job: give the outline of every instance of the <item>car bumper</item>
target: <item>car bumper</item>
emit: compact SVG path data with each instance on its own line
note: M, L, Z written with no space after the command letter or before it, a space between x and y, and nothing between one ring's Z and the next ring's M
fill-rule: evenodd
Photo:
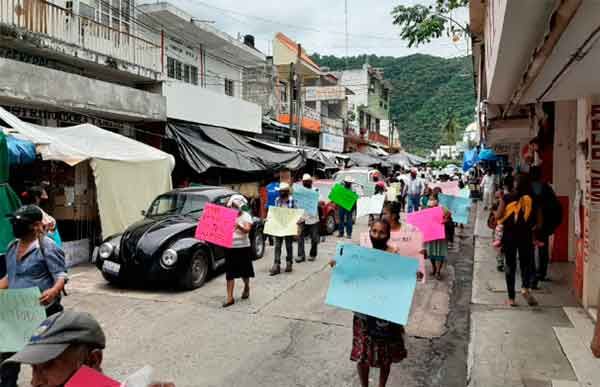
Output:
M96 261L96 267L103 273L127 282L166 282L175 280L178 276L177 266L169 271L160 266L158 262L150 264L133 264L123 263L119 258L109 258L105 260L98 257ZM118 266L118 270L114 269Z

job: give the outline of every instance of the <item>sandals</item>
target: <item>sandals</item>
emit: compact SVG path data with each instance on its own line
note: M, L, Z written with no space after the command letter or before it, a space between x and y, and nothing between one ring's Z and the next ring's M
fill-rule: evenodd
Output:
M245 289L243 293L242 294L241 299L248 299L250 296L250 291L249 289Z
M225 308L229 307L235 304L235 300L230 300L232 301L227 301L221 305L223 306L221 307Z

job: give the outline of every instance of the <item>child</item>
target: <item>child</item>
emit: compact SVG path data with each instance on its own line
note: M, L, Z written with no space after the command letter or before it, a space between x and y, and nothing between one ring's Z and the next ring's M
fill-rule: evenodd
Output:
M502 240L503 236L504 228L503 224L499 222L495 219L495 212L498 208L501 195L501 192L496 194L496 199L492 207L490 217L488 223L492 222L492 216L494 225L489 223L488 226L493 226L493 241L492 243L493 247L497 249L497 254L496 258L497 264L497 268L498 272L504 272L504 253L502 247Z
M433 269L431 275L438 280L442 278L441 274L448 252L448 242L446 238L432 241L424 243L427 255L431 262ZM429 198L428 205L431 208L436 207L439 205L437 193L432 193ZM444 208L444 224L451 220L450 213Z

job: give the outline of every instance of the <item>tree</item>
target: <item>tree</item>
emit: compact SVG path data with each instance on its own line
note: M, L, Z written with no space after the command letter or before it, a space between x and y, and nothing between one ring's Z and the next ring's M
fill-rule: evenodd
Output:
M454 114L450 114L442 130L444 142L449 145L455 145L458 139L458 132L460 127Z
M462 24L452 18L451 13L453 10L467 6L470 0L435 0L435 4L428 6L419 4L412 6L399 5L393 9L392 14L394 19L393 23L401 28L401 39L408 41L408 47L418 46L422 44L431 42L434 39L440 38L445 31L448 36L458 37L470 35L468 24Z

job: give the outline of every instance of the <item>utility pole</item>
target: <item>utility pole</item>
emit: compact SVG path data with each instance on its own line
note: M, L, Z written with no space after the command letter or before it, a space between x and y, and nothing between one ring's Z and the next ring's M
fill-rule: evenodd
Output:
M289 90L289 106L288 104L290 122L289 124L290 136L292 136L294 132L293 133L294 123L294 99L295 77L295 72L294 63L290 63L289 78L288 82Z
M345 58L345 69L348 70L348 66L349 46L349 41L348 20L348 0L345 0Z
M301 146L302 119L303 108L302 101L302 81L303 81L301 73L296 74L296 89L297 111L297 117L298 119L296 127L296 132L297 138L296 145ZM297 53L296 63L299 67L299 61L300 63L302 50L301 44L298 44L297 47L298 52Z

